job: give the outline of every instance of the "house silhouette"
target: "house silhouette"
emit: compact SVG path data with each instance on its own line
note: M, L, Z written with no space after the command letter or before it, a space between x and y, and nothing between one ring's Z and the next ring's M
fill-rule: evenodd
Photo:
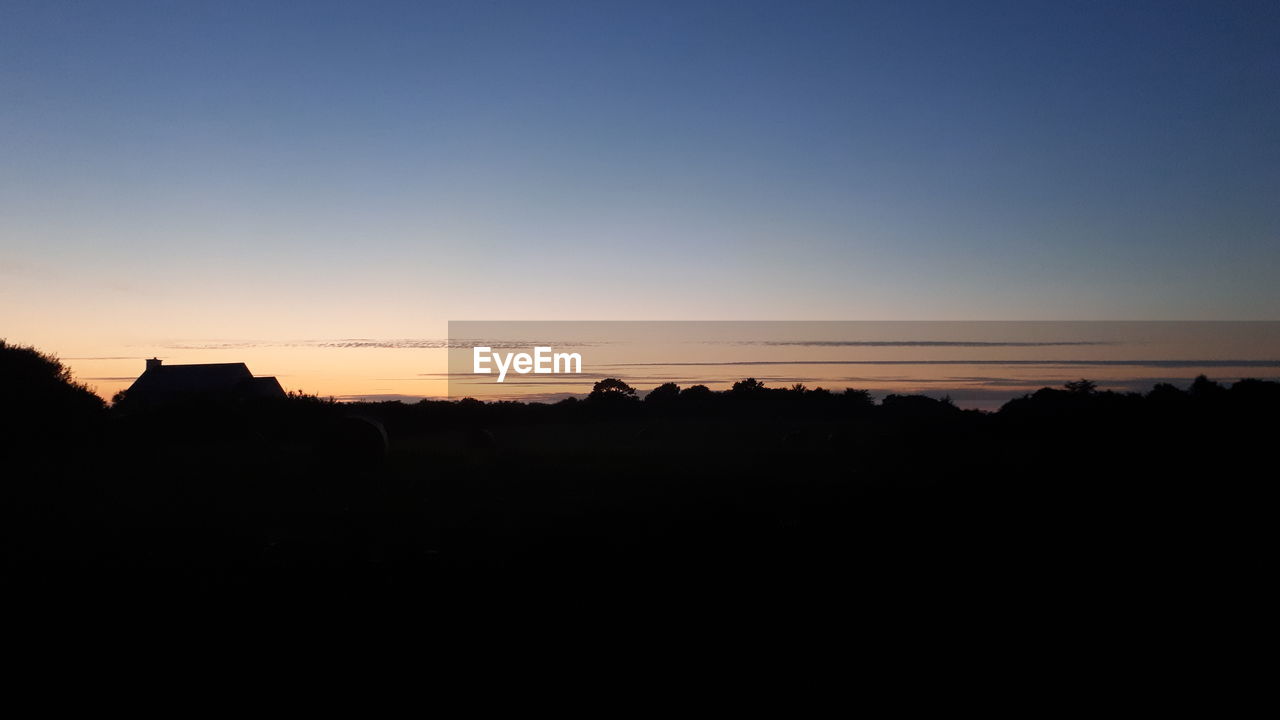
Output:
M165 404L176 400L196 398L224 398L237 399L283 397L285 393L276 378L270 376L254 377L244 363L231 363L164 365L159 358L146 359L146 369L125 392L129 402L144 405Z

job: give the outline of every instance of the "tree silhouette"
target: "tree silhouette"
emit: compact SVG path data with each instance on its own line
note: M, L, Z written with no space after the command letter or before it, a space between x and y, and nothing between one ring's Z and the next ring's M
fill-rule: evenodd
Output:
M845 388L842 396L846 404L855 408L869 408L874 407L875 403L869 390L861 389Z
M700 400L704 401L709 398L714 397L716 393L703 384L697 384L681 390L680 395L682 399Z
M628 400L636 400L636 390L619 379L607 378L596 383L588 397L589 400L605 401Z
M645 398L645 403L662 404L667 404L677 399L680 393L680 387L675 383L668 382L658 386L651 391Z
M1190 394L1194 397L1202 399L1207 399L1220 397L1225 394L1226 390L1223 386L1201 374L1195 378L1189 389Z
M1096 384L1092 381L1083 378L1079 380L1066 382L1064 386L1067 391L1080 394L1091 394L1095 392L1097 388Z

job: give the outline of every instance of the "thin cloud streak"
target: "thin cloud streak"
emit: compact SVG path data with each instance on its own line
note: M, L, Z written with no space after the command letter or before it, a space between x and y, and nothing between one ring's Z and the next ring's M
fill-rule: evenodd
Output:
M965 348L1039 347L1084 346L1115 346L1123 343L1105 341L1075 341L1009 342L997 341L993 342L981 341L863 341L841 340L839 341L730 341L723 344L789 347L944 347Z
M519 340L453 339L354 339L238 341L203 341L161 344L157 346L168 350L235 350L265 348L392 349L430 349L434 350L469 349L479 346L501 349L526 349L536 346L553 346L559 348L592 347L612 343L575 341L558 343L550 341ZM131 358L110 358L115 359L135 359Z
M675 367L766 366L811 365L895 365L908 366L931 365L979 365L1053 367L1159 367L1163 368L1236 367L1280 368L1280 360L1229 360L782 360L622 363L609 366L615 368L666 366Z
M446 340L432 339L335 339L333 340L286 340L248 341L206 341L184 342L163 344L158 347L173 350L231 350L265 348L383 348L406 349L448 349L452 347L462 347Z

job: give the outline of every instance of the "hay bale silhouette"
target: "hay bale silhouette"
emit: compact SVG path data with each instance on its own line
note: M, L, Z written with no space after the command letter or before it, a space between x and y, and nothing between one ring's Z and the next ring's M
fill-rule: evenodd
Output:
M323 434L321 453L327 459L348 468L375 467L383 464L386 460L389 448L388 436L382 423L376 419L359 415L346 415L331 423Z
M487 429L481 428L473 428L467 432L463 439L464 446L470 450L490 450L496 447L496 440L492 432Z

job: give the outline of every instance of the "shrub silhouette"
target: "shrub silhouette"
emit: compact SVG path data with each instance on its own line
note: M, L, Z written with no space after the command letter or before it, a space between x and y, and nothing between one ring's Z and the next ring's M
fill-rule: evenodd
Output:
M0 418L4 436L0 442L19 448L33 442L42 446L64 442L87 431L102 418L105 402L82 384L74 381L71 370L55 357L28 346L13 345L0 338Z

